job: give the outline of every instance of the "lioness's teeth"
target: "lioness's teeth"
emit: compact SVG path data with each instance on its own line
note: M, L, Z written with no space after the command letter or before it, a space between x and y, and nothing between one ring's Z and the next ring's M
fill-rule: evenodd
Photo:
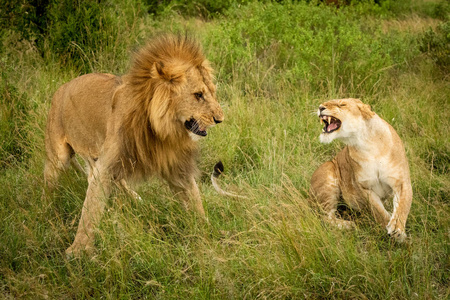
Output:
M331 118L332 117L328 116L328 120L327 118L329 124L331 124Z
M325 133L325 129L321 129L323 130L321 131Z
M320 119L320 123L323 124L323 119Z

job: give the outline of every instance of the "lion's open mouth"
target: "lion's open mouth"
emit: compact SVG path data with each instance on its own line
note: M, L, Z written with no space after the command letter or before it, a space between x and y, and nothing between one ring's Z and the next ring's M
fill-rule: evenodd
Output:
M323 123L325 125L323 129L322 130L323 133L331 133L337 130L341 127L341 123L342 124L340 120L336 118L331 116L322 115L319 117L322 124Z
M201 130L201 128L197 120L193 118L189 119L191 120L184 121L186 122L184 124L186 129L197 135L202 136L206 136L207 134L206 130Z

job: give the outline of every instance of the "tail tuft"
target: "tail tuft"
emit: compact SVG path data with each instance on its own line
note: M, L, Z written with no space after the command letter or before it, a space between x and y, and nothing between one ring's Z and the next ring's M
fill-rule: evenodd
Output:
M213 176L217 178L218 177L224 172L224 166L222 162L220 161L216 163L214 167Z
M233 193L228 192L222 189L219 185L217 181L217 179L224 171L224 166L223 164L220 160L214 167L213 171L211 175L211 181L216 191L221 195L237 198L245 199L249 199L247 197L243 196Z

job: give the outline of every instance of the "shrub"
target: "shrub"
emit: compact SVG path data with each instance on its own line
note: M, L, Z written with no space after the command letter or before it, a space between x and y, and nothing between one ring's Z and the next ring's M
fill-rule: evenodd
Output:
M212 0L198 0L194 1L184 0L165 0L156 2L152 0L145 0L149 13L158 14L167 7L176 11L185 16L198 16L206 18L210 18L223 13L227 10L234 6L245 4L249 2L249 0L224 0L220 1Z
M450 71L450 21L441 24L435 29L437 30L429 29L423 36L421 42L420 50L428 55L440 69L447 73Z
M0 30L0 38L4 39L5 33L4 28L19 33L22 39L32 42L43 57L51 60L55 58L67 66L73 66L83 73L94 71L92 65L98 53L103 52L109 47L116 44L124 23L133 24L137 12L145 11L146 7L139 0L125 2L112 2L101 0L89 0L85 1L79 0L64 0L60 1L52 0L29 0L13 1L3 0L5 9L0 11L0 23L3 33ZM129 6L133 6L134 15L127 11ZM122 13L127 15L122 17Z
M25 135L23 128L27 114L26 95L19 92L15 85L10 82L7 75L7 71L3 63L2 61L0 64L1 68L0 93L0 170L16 162L22 162L26 157L26 145L24 145Z
M397 39L389 39L376 25L372 27L363 27L359 13L351 7L339 8L321 5L317 6L300 3L270 3L263 5L252 3L238 10L232 10L222 22L222 27L210 38L215 47L224 51L211 53L211 60L221 62L225 74L241 73L248 74L257 64L266 63L262 68L278 70L281 76L297 83L307 82L312 89L330 86L335 90L360 94L374 91L388 69L415 54L414 49L405 52L403 43L397 43Z
M48 20L47 11L51 0L0 0L0 29L12 29L20 33L23 38L27 40L34 40L39 36L44 34L48 24Z
M57 55L64 61L69 61L74 62L76 67L80 68L82 72L93 72L92 68L88 64L92 59L92 54L103 48L102 46L117 35L112 16L108 15L105 8L108 4L102 0L90 1L80 1L64 0L55 2L49 8L49 21L50 25L47 34L49 47L52 53Z

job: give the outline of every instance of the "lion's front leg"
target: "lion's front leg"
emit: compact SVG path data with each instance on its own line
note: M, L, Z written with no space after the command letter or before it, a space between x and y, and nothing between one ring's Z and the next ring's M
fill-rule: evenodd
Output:
M82 210L81 216L75 238L73 243L66 251L67 256L78 256L83 251L91 252L94 247L94 235L95 229L99 224L105 208L106 203L106 199L109 195L110 191L110 184L109 177L100 175L95 176L90 173L89 180L89 184Z
M392 216L389 221L386 227L388 234L393 237L399 242L403 242L406 238L405 230L406 222L410 210L412 199L412 186L408 183L403 183L398 189L394 189L393 210Z
M180 183L181 182L168 181L171 188L177 195L181 200L186 209L193 210L201 216L205 218L205 213L202 202L198 186L194 178L192 177Z
M135 200L142 201L142 199L140 195L129 187L125 179L121 179L119 182L120 184L130 196L132 196Z

